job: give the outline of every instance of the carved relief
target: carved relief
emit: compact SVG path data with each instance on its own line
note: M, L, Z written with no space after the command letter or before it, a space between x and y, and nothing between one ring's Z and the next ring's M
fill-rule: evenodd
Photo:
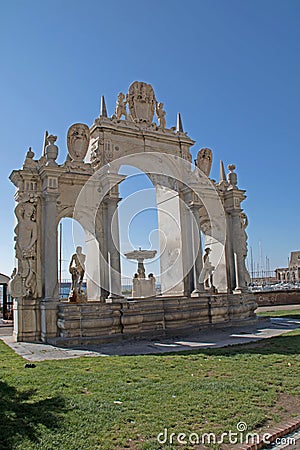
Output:
M103 165L104 163L103 159L104 149L104 139L101 137L99 138L93 142L91 149L91 154L90 158L92 168L97 168Z
M153 89L151 85L143 82L139 82L135 81L130 87L127 96L127 101L132 119L137 122L143 122L152 123L155 109L157 103Z
M210 173L212 164L212 153L211 149L207 148L203 148L198 152L197 159L197 166L208 178Z
M113 159L113 146L110 140L106 140L104 143L104 164L106 164L112 161Z
M84 124L76 123L78 124L74 124L69 128L67 136L67 143L68 151L70 158L74 161L82 162L86 155L88 149L90 138L90 134L89 127Z
M22 202L17 205L15 211L18 221L15 231L16 236L15 238L16 242L15 249L18 262L18 270L14 278L11 283L12 296L15 297L21 297L20 296L37 298L38 294L37 285L36 247L37 239L36 206L34 203L28 202Z

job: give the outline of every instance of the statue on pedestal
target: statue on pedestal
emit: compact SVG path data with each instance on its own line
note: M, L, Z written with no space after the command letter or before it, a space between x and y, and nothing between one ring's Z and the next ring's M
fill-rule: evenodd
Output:
M212 292L216 292L216 289L213 284L213 273L215 269L215 268L211 263L209 259L209 255L211 251L211 249L210 248L206 248L203 257L203 267L199 277L199 282L202 289L208 290Z
M82 252L82 247L78 246L76 249L76 253L72 255L72 257L69 266L69 271L72 277L72 281L71 288L69 296L69 301L74 303L79 302L86 301L86 295L82 289L82 285L85 272L85 262L86 256Z
M124 94L120 92L118 95L118 98L116 104L115 114L117 119L120 120L123 115L124 115L126 121L127 119L127 114L126 107L127 101L125 100L125 96Z

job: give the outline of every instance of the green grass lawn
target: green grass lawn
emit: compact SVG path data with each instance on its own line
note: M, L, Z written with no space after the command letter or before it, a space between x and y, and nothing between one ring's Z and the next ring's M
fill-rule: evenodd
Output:
M278 310L272 311L260 312L256 315L260 316L277 317L287 317L291 318L300 319L300 309L296 309L294 310Z
M300 407L296 403L300 396L299 376L300 358L298 353L300 346L300 328L283 336L262 341L255 344L242 345L221 349L186 352L174 354L121 357L90 357L37 363L35 369L24 369L24 360L0 341L1 380L0 385L0 449L52 449L67 450L94 449L109 450L126 448L147 450L174 449L176 445L160 445L155 437L167 427L169 433L213 432L219 434L231 430L236 431L237 422L244 421L248 426L248 430L255 430L280 421L284 418L300 414ZM193 448L184 444L181 449Z

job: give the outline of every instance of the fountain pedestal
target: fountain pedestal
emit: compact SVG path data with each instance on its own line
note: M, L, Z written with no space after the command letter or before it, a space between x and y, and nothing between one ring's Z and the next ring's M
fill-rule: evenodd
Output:
M126 258L129 259L137 260L138 266L137 273L135 273L133 280L132 294L132 298L141 298L156 297L155 281L155 277L151 272L146 279L145 274L144 260L154 258L157 252L154 250L142 250L140 247L139 250L135 250L131 252L125 254Z

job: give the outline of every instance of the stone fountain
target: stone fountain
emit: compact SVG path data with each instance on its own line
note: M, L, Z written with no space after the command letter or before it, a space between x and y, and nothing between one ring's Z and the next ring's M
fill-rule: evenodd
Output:
M140 246L139 250L135 250L127 253L125 253L126 258L132 260L137 260L138 264L137 272L134 274L133 283L132 294L132 298L156 297L155 281L155 277L151 272L146 280L144 260L154 258L157 252L156 250L142 250Z

